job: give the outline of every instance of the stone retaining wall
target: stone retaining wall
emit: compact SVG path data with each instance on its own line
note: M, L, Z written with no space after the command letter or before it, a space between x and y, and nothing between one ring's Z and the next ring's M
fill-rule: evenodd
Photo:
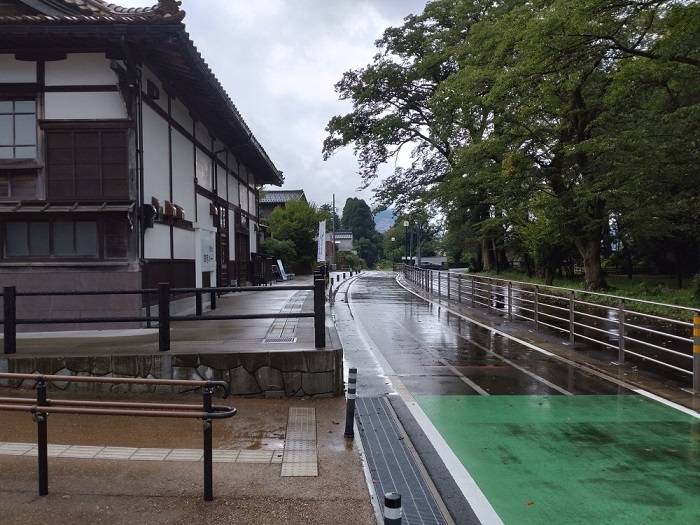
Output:
M182 387L88 383L69 382L69 377L74 375L89 376L226 381L230 386L232 395L245 395L274 397L335 396L342 395L344 391L342 349L286 352L187 354L89 357L26 357L0 358L0 372L11 373L58 375L66 376L66 381L49 383L49 389L89 392L159 392L166 393L183 391ZM20 381L0 380L0 386L34 388L34 381Z

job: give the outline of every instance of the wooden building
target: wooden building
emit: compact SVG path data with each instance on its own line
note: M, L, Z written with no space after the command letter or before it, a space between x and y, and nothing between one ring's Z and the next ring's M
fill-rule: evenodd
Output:
M118 289L134 290L168 282L174 287L245 284L251 281L251 253L257 252L258 188L264 185L281 186L283 178L189 38L179 0L162 0L152 8L123 8L102 0L0 0L0 286L16 286L17 291ZM32 316L133 315L144 306L141 296L83 297L82 301L34 300L30 309Z

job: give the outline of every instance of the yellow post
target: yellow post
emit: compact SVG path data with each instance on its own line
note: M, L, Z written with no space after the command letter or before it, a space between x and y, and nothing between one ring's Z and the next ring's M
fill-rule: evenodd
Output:
M694 316L693 331L693 389L695 393L700 393L700 312L695 312Z

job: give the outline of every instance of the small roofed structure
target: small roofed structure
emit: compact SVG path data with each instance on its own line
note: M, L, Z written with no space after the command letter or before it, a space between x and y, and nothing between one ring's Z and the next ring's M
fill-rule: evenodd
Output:
M288 201L307 201L303 190L262 190L259 202L260 217L268 217L276 207L284 207Z

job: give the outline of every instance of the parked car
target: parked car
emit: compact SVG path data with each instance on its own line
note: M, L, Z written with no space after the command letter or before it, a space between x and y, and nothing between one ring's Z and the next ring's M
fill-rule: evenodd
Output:
M438 270L442 269L442 266L432 262L427 261L419 263L419 267L423 269Z

